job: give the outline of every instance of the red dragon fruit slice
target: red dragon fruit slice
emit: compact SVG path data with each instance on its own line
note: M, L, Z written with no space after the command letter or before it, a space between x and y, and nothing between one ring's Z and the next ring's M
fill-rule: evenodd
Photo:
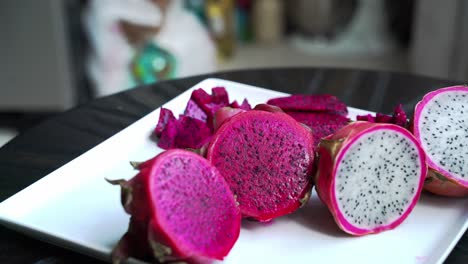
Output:
M213 107L217 107L219 105L225 106L229 104L229 101L227 91L222 87L216 87L212 89L212 95L209 95L207 92L200 88L193 91L191 95L191 98L188 103L184 112L184 115L192 117L206 122L209 115L212 115L214 112Z
M122 188L122 203L126 212L131 215L129 229L114 249L112 254L114 263L118 263L130 256L162 262L181 260L192 262L196 259L217 259L222 260L230 251L239 235L241 215L233 194L226 182L217 169L202 157L192 152L178 149L165 151L154 158L142 164L140 171L135 177L128 181L122 180L110 181L114 184L119 184Z
M193 99L190 99L187 104L186 108L184 111L184 115L190 117L206 122L207 118L207 114L203 111Z
M252 108L250 104L247 99L244 99L240 105L239 104L236 100L234 101L230 104L229 103L229 107L235 108L239 108L245 110L251 110Z
M254 108L254 110L258 110L271 112L275 113L284 113L284 112L280 107L272 105L266 104L257 104Z
M246 98L245 97L241 104L238 108L245 110L251 110L252 108L250 104Z
M212 102L215 103L220 104L224 106L228 106L229 104L229 99L228 94L225 88L223 87L216 87L212 88Z
M216 131L219 127L233 116L246 111L240 108L224 107L216 111L214 118L214 130Z
M347 117L331 113L323 112L285 112L289 115L299 122L300 122L310 127L313 132L314 138L314 144L317 145L320 141L320 139L333 133L347 124L351 121Z
M191 99L199 106L210 103L212 100L211 95L210 95L205 91L203 89L199 88L199 89L194 90L191 95Z
M297 209L302 203L308 200L312 186L311 175L313 169L314 153L313 136L309 130L289 116L283 113L273 113L265 111L252 110L235 115L227 122L223 124L213 136L207 150L207 158L222 174L236 196L243 216L261 221L268 221L276 217L290 213Z
M398 125L402 127L407 127L409 122L408 121L407 115L403 108L404 107L400 104L399 104L395 107L394 112L392 118L394 124Z
M370 114L364 115L358 115L356 118L357 121L365 121L379 123L390 123L398 125L407 128L409 123L408 120L406 113L403 108L404 107L400 104L395 107L395 108L392 116L387 115L380 113L378 113L374 116Z
M274 105L279 107L285 111L312 111L331 112L343 116L347 116L347 106L336 97L331 95L291 95L291 96L276 98L268 100L266 104Z
M376 233L395 228L405 220L413 209L420 195L427 172L424 152L415 138L408 130L393 124L381 124L358 121L341 129L320 142L318 152L319 158L315 182L317 192L320 198L328 207L339 227L344 231L350 234L359 236L371 233Z
M167 123L171 122L175 120L175 118L171 110L165 108L161 108L160 112L159 119L158 123L154 131L154 132L157 137L160 137L162 133L166 127Z
M177 148L177 142L176 144L177 137L179 130L179 124L177 120L170 120L165 126L158 138L157 144L160 148L165 149L170 149Z
M158 146L164 149L181 148L189 148L196 149L202 147L210 139L212 134L211 130L206 123L202 121L188 116L180 115L178 120L171 120L166 124L165 128L162 132L158 141Z
M416 105L412 129L414 134L426 152L429 169L428 179L426 180L425 189L433 193L446 196L468 196L468 86L453 86L440 89L426 94L420 102Z

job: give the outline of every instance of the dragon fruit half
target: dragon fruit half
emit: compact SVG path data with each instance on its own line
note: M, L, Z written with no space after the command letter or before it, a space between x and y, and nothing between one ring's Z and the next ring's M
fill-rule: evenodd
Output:
M268 221L276 217L290 213L296 209L309 198L312 185L311 177L314 158L314 140L311 131L285 113L256 110L244 111L231 117L221 125L214 135L207 149L207 158L222 174L236 196L242 216L261 221Z
M364 235L370 233L376 233L394 228L403 222L414 207L420 195L427 172L424 152L415 138L408 130L393 124L381 124L358 121L339 129L336 133L325 138L320 142L318 152L319 158L315 184L320 199L327 205L339 227L346 232L353 235Z
M221 260L227 255L239 236L241 216L233 194L226 182L217 169L201 156L186 150L175 149L163 152L154 158L138 165L139 173L129 181L121 180L109 181L120 185L122 190L121 195L122 204L126 212L131 215L129 228L112 252L113 263L118 263L130 256L146 260L151 260L155 259L159 262L182 260L189 262L205 262L210 259L217 259Z
M416 106L412 129L414 134L426 152L429 169L428 177L424 187L427 190L436 194L448 196L468 196L468 86L453 86L436 90L427 94L423 98Z

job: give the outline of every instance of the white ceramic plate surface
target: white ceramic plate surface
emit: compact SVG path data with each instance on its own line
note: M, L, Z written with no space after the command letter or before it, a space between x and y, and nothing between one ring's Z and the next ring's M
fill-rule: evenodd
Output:
M128 161L143 161L163 151L149 138L157 122L160 110L157 109L112 137L1 203L0 208L0 223L39 239L108 261L112 248L127 229L128 219L120 204L119 187L109 185L104 179L131 178L136 173L129 165ZM319 200L314 191L310 202L303 208L290 215L279 218L267 224L244 222L239 239L230 253L223 263L436 263L442 263L468 227L468 199L450 199L424 194L412 213L403 224L394 230L375 235L360 237L351 237L339 230L325 207ZM178 114L183 111L193 89L202 88L211 93L211 87L224 86L227 90L231 100L242 101L246 96L252 105L265 102L270 98L287 95L283 93L218 79L206 79L164 105ZM349 107L350 117L370 112Z

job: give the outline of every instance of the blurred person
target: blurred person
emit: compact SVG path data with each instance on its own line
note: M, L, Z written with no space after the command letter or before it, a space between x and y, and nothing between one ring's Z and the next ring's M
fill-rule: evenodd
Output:
M215 47L207 31L199 21L195 15L184 9L182 0L91 0L83 16L84 26L90 42L91 51L88 57L87 69L88 74L94 85L96 96L102 96L118 92L141 84L150 83L164 79L180 77L213 71L216 65L216 52Z

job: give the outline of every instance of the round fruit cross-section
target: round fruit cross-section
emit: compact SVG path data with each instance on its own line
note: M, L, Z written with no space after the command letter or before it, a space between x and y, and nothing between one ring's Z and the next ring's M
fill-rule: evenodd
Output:
M334 185L332 185L332 197L339 213L338 217L345 230L358 234L379 232L395 227L405 219L412 209L421 191L426 171L424 156L415 138L406 130L394 125L378 125L357 135L339 151L336 163Z
M157 229L161 231L177 246L179 251L187 255L194 255L220 259L227 255L237 239L240 231L240 214L233 195L229 187L218 171L204 158L192 152L183 150L169 150L159 155L150 173L155 176L150 178L149 191L152 200L154 214L153 219Z
M468 87L460 86L454 86L437 90L426 95L423 99L417 106L415 112L414 129L414 133L420 142L428 158L428 165L443 175L443 176L455 181L459 184L468 188Z
M312 132L286 114L253 110L233 116L228 122L221 126L214 136L207 150L207 158L221 173L228 183L236 197L243 216L265 221L292 212L300 206L300 200L309 194L311 186L311 175L314 156L313 151L314 147Z

